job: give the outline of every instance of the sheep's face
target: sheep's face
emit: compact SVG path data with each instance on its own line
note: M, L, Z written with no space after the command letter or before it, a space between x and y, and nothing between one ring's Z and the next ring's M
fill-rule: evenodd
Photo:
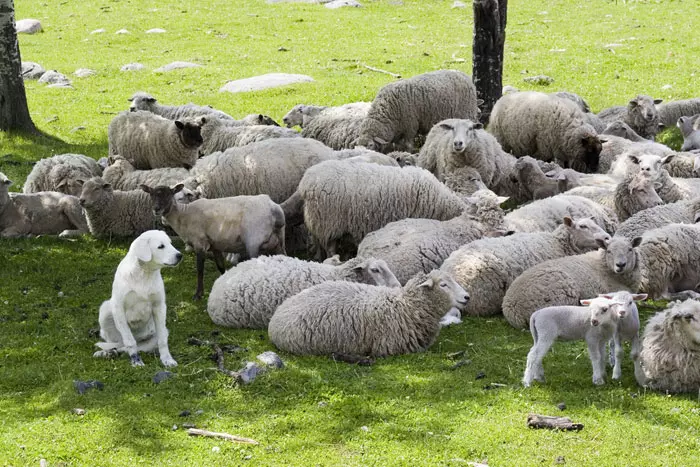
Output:
M659 196L656 190L662 186L662 184L653 180L643 172L635 175L629 184L628 187L630 195L637 201L637 205L641 208L640 210L646 209L663 204L663 200Z
M634 131L625 123L619 120L609 124L602 133L602 134L615 136L629 139Z
M438 290L449 298L452 307L463 310L469 300L469 295L454 279L451 275L443 271L435 270L428 275L428 279L419 285L420 288L427 288L431 290ZM447 310L441 310L443 315Z
M404 152L395 152L393 153L387 154L396 160L400 167L412 166L416 166L417 155Z
M201 133L201 128L207 121L206 117L199 117L193 121L189 120L181 121L177 119L174 123L177 129L180 140L185 147L193 149L199 147L204 142Z
M674 158L673 154L665 156L663 158L657 155L649 154L644 154L642 155L628 155L628 160L632 165L637 167L640 172L652 179L657 179L660 174L663 165L670 162Z
M590 322L592 326L603 326L612 322L616 318L615 309L616 305L610 300L602 297L598 297L593 299L581 300L581 304L589 307L590 313Z
M680 331L685 335L686 341L693 344L697 347L700 347L700 314L692 312L687 312L675 315L674 317L679 323Z
M580 142L582 157L582 159L587 169L592 173L596 173L598 170L600 152L602 151L602 144L599 138L593 134L583 134L580 138Z
M9 186L11 186L13 182L8 178L7 177L4 173L0 172L0 192L5 193L7 193Z
M606 232L590 217L574 220L569 216L563 218L563 223L570 233L573 244L579 251L588 251L598 248L600 241L608 245L611 240L610 235Z
M373 137L366 135L361 135L355 142L355 146L365 147L366 149L378 152L385 153L390 144L389 142L379 137Z
M616 274L620 274L634 270L637 265L637 255L636 248L641 244L642 238L638 237L631 240L623 236L616 236L607 244L604 242L599 241L598 246L605 249L605 261L608 268Z
M188 204L200 198L199 193L191 190L187 188L182 188L181 190L174 194L173 198L177 203L184 204Z
M74 196L80 196L81 194L84 182L82 179L64 179L55 187L58 192Z
M447 133L447 142L448 140L452 152L456 154L462 154L465 150L469 142L476 139L476 130L482 129L483 125L480 123L475 123L469 120L455 119L449 119L438 123L439 128Z
M282 120L286 127L291 128L297 125L302 125L303 120L302 111L304 106L300 104L294 107L284 116Z
M279 126L279 124L270 117L266 115L260 114L249 114L242 119L242 121L245 125L254 126L262 125L275 126Z
M638 314L638 312L635 301L644 300L647 298L648 294L633 294L627 291L619 291L611 294L600 294L599 296L610 300L617 306L615 310L619 318L622 319L629 315Z
M687 116L681 116L678 120L676 125L680 130L684 138L688 136L694 129L694 125L693 124L697 121L700 116L696 115L691 117Z
M639 115L644 121L649 122L658 121L658 111L654 105L662 103L662 99L652 99L650 96L640 95L630 101L628 105L628 112Z
M79 200L81 206L85 208L90 208L98 205L102 203L113 194L113 189L110 183L105 182L101 177L94 177L83 184Z
M400 287L401 285L384 260L371 258L364 261L353 269L353 270L357 275L361 282L378 286L395 287Z
M144 93L137 93L127 100L131 102L129 110L133 112L140 110L148 111L152 111L157 101L156 99L148 94Z
M154 188L151 188L146 185L141 185L141 189L150 195L152 204L153 214L158 217L168 214L174 202L174 196L184 188L184 184L179 184L171 189L170 187L162 185Z

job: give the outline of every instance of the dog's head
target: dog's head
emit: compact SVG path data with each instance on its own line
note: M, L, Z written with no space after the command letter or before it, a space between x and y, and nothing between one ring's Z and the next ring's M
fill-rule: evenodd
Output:
M172 246L170 238L165 232L157 230L151 230L143 233L132 242L129 253L134 255L142 263L158 269L163 266L175 266L182 260L182 254Z

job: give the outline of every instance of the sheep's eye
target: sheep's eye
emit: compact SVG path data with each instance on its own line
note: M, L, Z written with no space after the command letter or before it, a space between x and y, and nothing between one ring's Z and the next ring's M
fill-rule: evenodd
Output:
M603 307L601 311L602 313L606 313L608 311L608 307Z
M629 247L628 252L632 252L632 250L634 249L630 248Z
M589 227L585 225L581 225L580 228L582 229L586 229Z
M370 267L370 271L373 273L378 273L379 271L379 269L375 267L371 268Z
M158 249L162 249L164 248L164 244L162 244L157 247Z
M447 283L443 282L441 282L440 285L441 288L445 288L447 287Z

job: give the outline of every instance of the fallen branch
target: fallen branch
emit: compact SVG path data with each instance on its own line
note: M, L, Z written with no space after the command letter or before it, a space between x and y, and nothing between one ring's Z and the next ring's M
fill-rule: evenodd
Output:
M213 432L205 430L193 428L189 428L186 433L191 436L196 436L225 439L237 443L257 445L260 444L256 440L226 433L220 432Z
M567 417L559 417L540 415L532 413L528 415L527 422L528 427L539 429L544 428L549 429L569 431L579 431L583 429L584 425L579 423L574 423Z
M372 71L389 75L395 78L401 78L401 75L384 70L367 65L363 65L363 67L371 71Z

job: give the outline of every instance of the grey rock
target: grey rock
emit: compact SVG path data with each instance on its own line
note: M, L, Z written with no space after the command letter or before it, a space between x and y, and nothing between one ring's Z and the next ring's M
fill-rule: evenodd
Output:
M257 355L256 358L264 363L269 366L275 368L283 368L285 365L281 358L275 352L271 351L267 351Z
M325 7L331 9L336 9L344 7L363 7L358 1L354 0L334 0L325 4Z
M39 83L54 84L66 84L70 85L70 81L64 74L60 73L55 70L49 70L44 73L38 81Z
M167 72L178 69L191 68L195 68L203 66L198 64L188 62L176 61L163 66L154 70L155 73Z
M220 89L220 92L247 92L288 85L297 83L310 82L315 81L312 77L300 74L274 73L267 74L228 82Z
M130 63L121 67L120 71L137 71L141 70L145 68L145 66L139 63Z
M146 34L159 34L168 32L164 29L160 28L155 28L145 31Z
M42 31L42 27L40 21L35 19L23 19L16 22L16 32L19 33L30 34L34 34Z
M74 75L80 78L83 78L95 75L97 72L94 70L86 68L78 68L74 73Z
M237 372L238 376L238 380L244 384L248 384L252 382L262 370L256 363L252 362L247 362L246 366L242 369Z
M33 62L22 62L21 67L21 72L23 79L28 80L38 80L46 71L40 64Z

